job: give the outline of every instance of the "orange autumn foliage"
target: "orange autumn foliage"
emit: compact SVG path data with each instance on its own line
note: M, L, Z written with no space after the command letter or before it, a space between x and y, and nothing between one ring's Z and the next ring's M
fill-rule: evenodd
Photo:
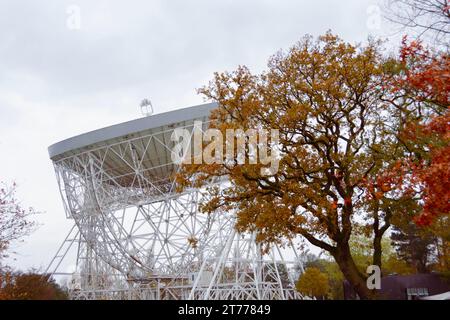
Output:
M49 275L36 273L33 271L25 273L19 272L14 272L7 270L0 270L0 300L64 300L68 299L67 292L60 287Z
M420 124L416 125L416 140L424 140L429 141L433 136L440 143L430 143L426 146L430 149L427 159L420 159L415 162L409 162L409 167L411 171L411 182L420 188L423 202L423 211L421 215L415 219L418 224L423 225L430 225L436 216L450 214L450 119L450 111L442 116L435 117L429 124Z
M381 201L368 207L368 200L361 196L366 188L360 181L373 177L392 162L392 156L386 156L385 150L394 150L396 142L390 129L392 120L379 115L389 114L394 106L384 103L383 97L392 95L384 86L385 60L376 41L364 46L354 46L329 33L316 40L308 36L288 50L276 54L269 60L268 71L254 75L243 65L233 72L216 73L212 81L199 92L218 103L218 108L212 112L210 126L225 135L227 129L276 129L279 133L279 170L270 176L261 175L262 164L241 163L229 161L222 164L197 164L183 165L177 177L178 190L191 187L206 187L209 196L200 208L205 212L220 210L235 212L237 217L236 227L239 232L255 232L257 241L265 248L272 243L280 243L300 235L312 244L330 253L335 259L346 278L356 289L361 298L368 299L374 294L367 289L364 274L360 273L350 253L349 239L362 225L374 234L374 264L381 264L381 238L390 225L392 200ZM228 183L216 188L210 184L220 177L226 177Z
M418 193L423 203L423 212L414 220L420 225L430 225L437 216L450 214L450 105L449 101L450 91L450 56L446 53L434 54L422 46L421 42L415 41L408 42L404 37L400 54L400 60L404 72L397 76L392 83L392 91L397 92L401 91L417 104L418 115L407 123L399 136L412 152L412 155L402 160L402 171L408 174L408 179L403 180L402 187ZM420 108L426 109L426 107L434 111L426 115Z
M420 41L412 41L408 43L407 37L403 37L402 44L400 51L400 62L403 66L404 72L394 79L393 86L393 91L404 90L410 96L417 100L431 103L446 107L449 107L450 85L450 56L446 53L434 54L423 46Z

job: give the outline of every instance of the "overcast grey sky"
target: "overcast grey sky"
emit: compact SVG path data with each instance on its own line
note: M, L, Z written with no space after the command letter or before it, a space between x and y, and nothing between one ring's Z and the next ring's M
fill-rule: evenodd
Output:
M46 1L0 0L0 180L8 182L15 181L19 184L18 195L23 204L44 212L38 218L42 226L22 244L15 248L18 253L10 263L19 268L46 267L71 226L64 213L47 147L60 140L88 131L139 117L139 102L144 98L150 98L157 113L202 103L204 99L196 94L196 88L206 84L214 72L234 69L239 64L245 64L255 71L261 71L265 66L268 57L280 49L290 47L305 34L320 35L330 29L349 42L364 42L369 34L386 37L387 33L384 20L378 17L377 0L346 0L296 1L274 0L234 1L228 0L100 1Z

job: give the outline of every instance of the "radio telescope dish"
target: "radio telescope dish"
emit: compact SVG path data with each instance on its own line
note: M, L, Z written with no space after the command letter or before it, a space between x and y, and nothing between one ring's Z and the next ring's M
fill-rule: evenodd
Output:
M267 254L262 254L253 234L238 234L235 229L235 215L231 212L217 212L207 215L199 212L198 205L206 195L203 189L190 189L177 194L174 178L179 166L172 161L171 155L175 142L170 140L173 129L182 127L192 131L195 121L202 121L204 129L208 128L210 111L218 107L214 102L137 119L79 135L49 146L49 154L54 166L60 191L67 217L74 221L74 225L47 269L49 273L58 275L58 268L71 250L76 252L76 266L77 288L70 293L73 299L297 299L302 297L294 290L295 273L299 260L294 249L289 255L285 250L276 246ZM152 105L149 101L144 100L140 107Z

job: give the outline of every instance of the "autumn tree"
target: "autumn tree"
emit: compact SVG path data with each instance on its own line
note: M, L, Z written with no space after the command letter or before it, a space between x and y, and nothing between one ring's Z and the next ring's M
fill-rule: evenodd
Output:
M32 271L25 273L7 270L0 272L0 300L64 300L68 299L68 295L66 291L61 288L50 276L51 275L42 274Z
M431 234L419 229L412 221L403 229L394 226L391 235L392 243L396 250L399 256L399 258L411 265L418 273L425 273L429 271L430 264L432 263L435 239Z
M327 276L328 280L329 289L328 296L331 299L341 300L344 299L344 295L343 288L344 277L338 266L332 257L326 256L323 257L308 253L305 258L303 264L304 269L314 268L318 269ZM301 271L298 278L300 279Z
M384 171L393 165L400 149L397 134L399 111L387 100L391 92L384 84L386 77L392 76L396 63L383 58L378 43L371 41L366 46L354 46L329 33L315 41L310 37L306 37L287 52L279 52L270 59L267 72L255 76L243 65L233 72L216 73L209 85L199 90L205 97L218 103L218 109L211 113L211 127L219 130L225 138L227 129L279 130L278 145L265 144L278 155L279 167L277 171L268 173L261 169L265 167L261 162L257 164L242 163L234 159L212 163L184 165L177 178L179 190L192 186L206 187L211 197L200 208L207 213L216 210L234 210L237 216L236 228L241 232L257 232L257 241L268 245L301 235L312 244L328 252L335 260L345 277L352 285L362 299L372 298L373 292L366 287L366 276L357 267L352 257L349 242L353 233L362 229L373 239L373 264L381 264L381 243L383 235L389 227L392 215L403 206L401 197L394 187L399 184L401 177L382 176ZM207 186L218 177L226 177L229 182L221 187ZM222 150L215 155L224 154Z
M450 219L449 214L445 216L441 216L434 220L433 223L426 227L428 231L432 234L435 239L435 245L436 256L435 263L432 267L432 270L441 273L450 279Z
M311 267L304 270L306 271L300 276L298 281L296 285L296 289L302 294L309 297L313 297L323 299L328 295L329 290L329 286L328 279L327 275L320 271L318 268Z
M395 168L395 172L391 172L391 176L401 176L401 183L399 187L410 196L420 200L421 211L419 215L413 215L416 222L421 225L430 225L436 217L443 215L448 216L450 212L450 113L449 105L450 89L450 58L446 52L435 52L426 48L418 41L409 41L404 37L397 66L398 72L386 82L393 93L389 102L396 106L401 112L403 116L398 131L398 138L404 151Z
M33 231L36 225L30 218L34 214L36 213L34 209L30 208L28 209L24 209L15 197L16 188L16 184L9 186L4 183L0 183L0 259L6 257L6 252L12 242L19 240Z

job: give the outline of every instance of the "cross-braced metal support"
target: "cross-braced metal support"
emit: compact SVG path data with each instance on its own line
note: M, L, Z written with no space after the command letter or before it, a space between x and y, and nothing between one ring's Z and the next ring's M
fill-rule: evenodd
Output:
M268 254L262 254L253 234L239 234L234 229L235 218L232 212L217 212L208 215L199 212L198 204L205 195L201 189L193 189L180 193L175 192L174 175L179 167L170 160L170 153L173 147L170 137L173 126L168 126L135 136L127 136L115 141L99 143L85 150L81 149L54 160L54 165L67 216L74 220L74 225L49 266L48 272L57 274L62 260L72 246L77 248L76 269L71 278L71 292L74 299L295 299L302 298L294 289L294 268L299 262L292 247L288 250L273 246ZM182 124L192 132L193 121Z

